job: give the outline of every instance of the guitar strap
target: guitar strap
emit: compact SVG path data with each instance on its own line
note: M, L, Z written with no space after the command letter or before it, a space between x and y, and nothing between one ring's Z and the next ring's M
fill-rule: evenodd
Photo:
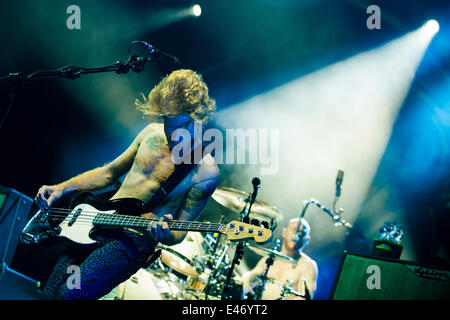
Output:
M190 157L189 163L184 163L184 160L179 164L175 164L175 169L171 175L163 183L147 202L145 205L145 212L149 212L166 202L166 198L185 177L199 164L196 163L194 155L198 152L203 156L203 146L201 142L196 146L194 146L194 139L191 142L191 150L188 156L182 155L183 159L188 159Z

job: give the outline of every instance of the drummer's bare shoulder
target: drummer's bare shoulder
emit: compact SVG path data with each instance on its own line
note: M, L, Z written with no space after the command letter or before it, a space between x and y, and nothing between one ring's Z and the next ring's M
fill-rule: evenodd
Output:
M303 268L307 268L313 271L317 272L318 270L317 264L313 259L303 252L301 252L301 257L298 262L298 266Z
M298 270L303 280L306 280L311 293L313 294L316 288L317 278L319 273L317 263L311 258L307 255L305 253L301 252L301 258L299 261L296 269ZM297 284L302 287L304 286L299 283Z

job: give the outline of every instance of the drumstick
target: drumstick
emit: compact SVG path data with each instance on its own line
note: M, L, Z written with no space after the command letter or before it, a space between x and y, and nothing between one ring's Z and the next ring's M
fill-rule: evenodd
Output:
M255 293L249 285L245 282L243 282L243 287L247 289L248 289L249 292L253 295L255 295Z

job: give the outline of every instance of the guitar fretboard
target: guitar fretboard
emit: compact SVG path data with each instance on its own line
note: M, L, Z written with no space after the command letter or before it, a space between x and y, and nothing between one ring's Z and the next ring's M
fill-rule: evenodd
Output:
M154 222L158 222L158 219L146 218L138 216L134 216L114 214L99 213L93 221L93 225L108 227L130 227L147 229ZM187 231L210 232L224 232L227 226L223 224L215 223L200 222L176 220L168 220L167 222L170 229L174 230Z

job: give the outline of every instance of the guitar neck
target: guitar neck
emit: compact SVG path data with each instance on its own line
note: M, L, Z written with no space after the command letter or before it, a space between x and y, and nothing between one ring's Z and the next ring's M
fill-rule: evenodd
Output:
M158 219L140 217L138 216L133 216L114 214L99 213L93 221L93 225L111 228L112 227L125 227L145 229L149 228L153 222L158 222ZM219 223L197 222L193 221L171 220L166 221L171 230L204 232L217 232L222 233L226 230L227 226Z

